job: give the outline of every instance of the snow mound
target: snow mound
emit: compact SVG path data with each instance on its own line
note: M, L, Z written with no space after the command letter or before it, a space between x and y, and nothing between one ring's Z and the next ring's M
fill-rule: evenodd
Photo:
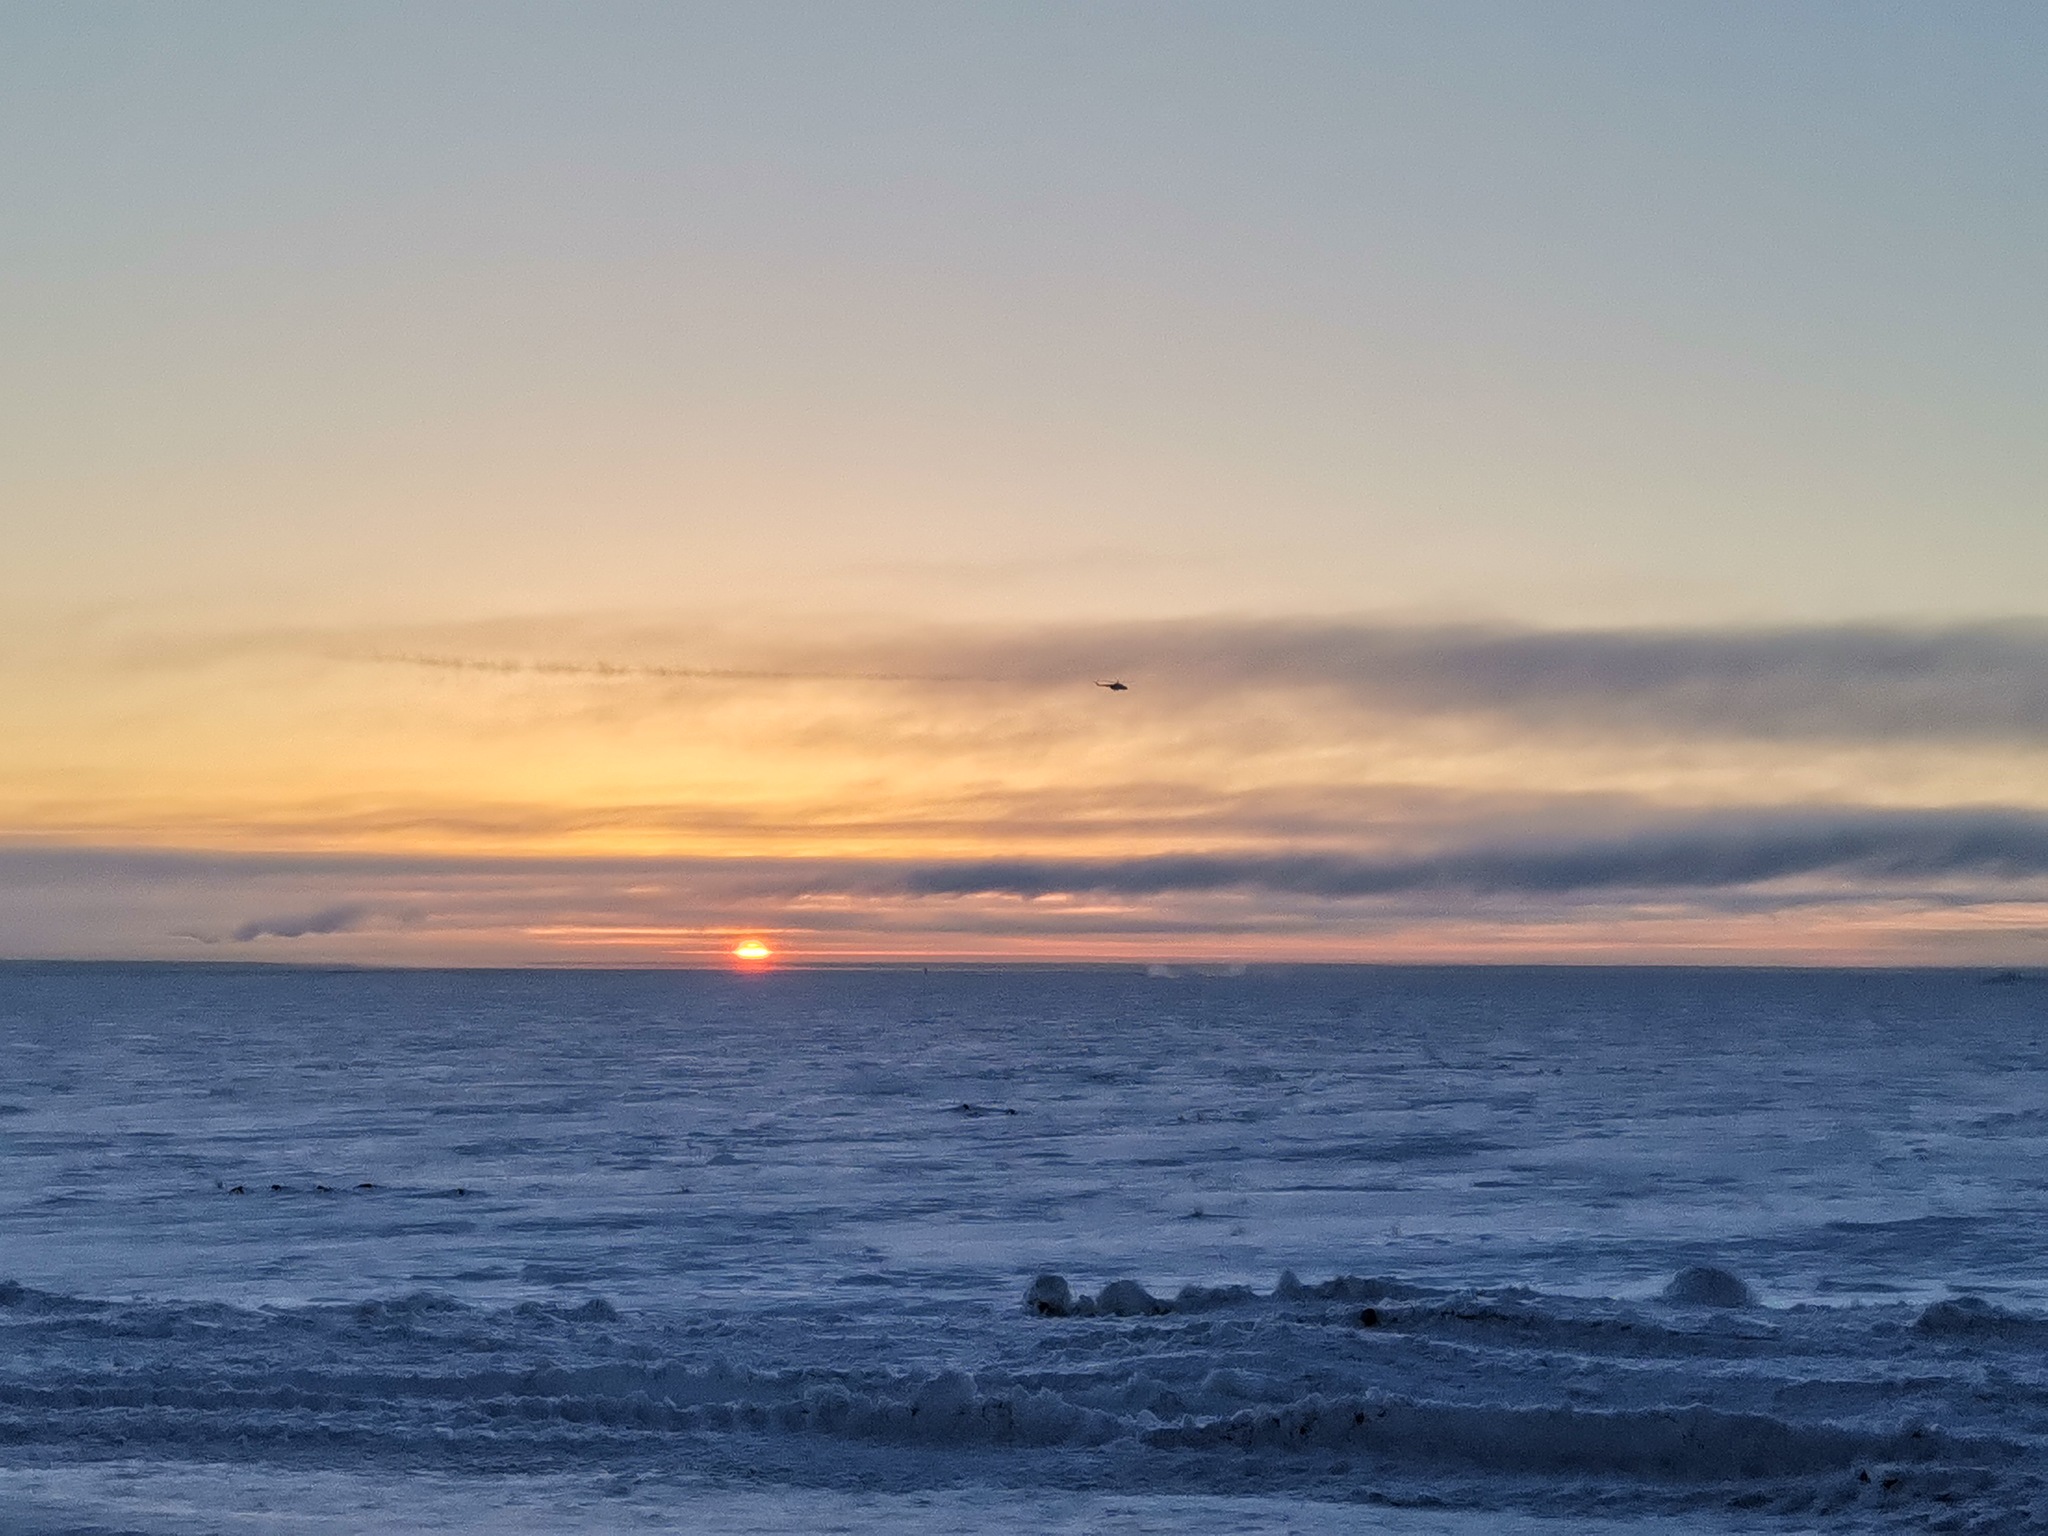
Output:
M1730 1271L1715 1266L1695 1265L1679 1271L1661 1293L1663 1301L1676 1305L1719 1308L1743 1308L1755 1305L1755 1298L1748 1285Z
M1170 1310L1177 1313L1198 1312L1243 1305L1258 1300L1257 1295L1250 1286L1241 1285L1205 1286L1192 1284L1182 1288L1171 1301Z
M1044 1273L1035 1278L1025 1293L1024 1302L1026 1310L1044 1316L1062 1317L1072 1315L1075 1310L1076 1296L1065 1278L1056 1274Z
M1050 1272L1035 1277L1022 1300L1026 1312L1047 1317L1148 1317L1202 1311L1238 1305L1256 1300L1256 1293L1246 1286L1186 1286L1171 1300L1153 1295L1135 1279L1121 1279L1107 1284L1097 1296L1076 1293L1066 1278Z
M1433 1294L1424 1288L1378 1278L1342 1275L1314 1285L1304 1284L1291 1269L1282 1271L1273 1294L1275 1299L1290 1301L1382 1302L1394 1300L1414 1300Z
M1173 1310L1168 1304L1153 1296L1137 1280L1123 1279L1106 1286L1096 1300L1096 1311L1102 1315L1126 1317L1159 1315Z

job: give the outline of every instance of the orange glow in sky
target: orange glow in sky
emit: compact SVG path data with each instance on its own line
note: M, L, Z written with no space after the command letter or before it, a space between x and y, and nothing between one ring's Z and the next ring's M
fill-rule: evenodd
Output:
M2045 517L2048 310L2035 287L2044 118L2031 7L1369 6L835 7L501 7L484 28L450 7L265 7L260 28L225 6L0 8L0 180L10 214L0 373L0 958L451 966L707 966L727 975L845 963L1634 962L2042 967L2048 956L2048 522Z

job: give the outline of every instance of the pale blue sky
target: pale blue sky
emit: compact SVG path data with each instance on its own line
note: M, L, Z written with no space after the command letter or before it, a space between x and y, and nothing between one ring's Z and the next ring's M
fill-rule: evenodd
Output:
M2029 5L260 5L0 9L0 245L8 272L0 378L8 598L41 608L136 604L153 612L438 619L538 610L773 608L1021 616L1436 610L1568 622L2038 613L2048 544L2048 322L2048 15Z

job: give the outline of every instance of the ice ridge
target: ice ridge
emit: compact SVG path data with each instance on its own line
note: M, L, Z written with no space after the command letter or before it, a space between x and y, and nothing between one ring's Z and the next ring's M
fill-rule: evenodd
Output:
M432 1291L297 1306L105 1301L0 1285L0 1440L39 1454L159 1453L202 1459L225 1453L292 1462L368 1454L472 1469L797 1460L810 1476L859 1481L886 1455L1003 1458L1003 1480L1067 1485L1114 1470L1119 1485L1447 1498L1589 1512L1766 1501L1771 1508L1938 1512L1962 1494L2000 1530L2048 1529L2048 1377L2039 1346L2048 1322L1967 1297L1927 1307L1729 1309L1683 1301L1571 1298L1518 1289L1455 1292L1354 1275L1307 1283L1288 1273L1267 1293L1240 1285L1188 1286L1166 1299L1127 1279L1085 1296L1056 1274L1032 1280L1024 1309L990 1308L978 1336L936 1352L861 1305L805 1315L782 1353L735 1359L724 1320L643 1316L594 1296L481 1307Z

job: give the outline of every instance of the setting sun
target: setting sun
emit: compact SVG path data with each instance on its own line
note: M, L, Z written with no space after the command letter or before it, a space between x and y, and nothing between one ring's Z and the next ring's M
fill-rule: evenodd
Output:
M773 952L765 943L756 939L747 939L736 945L732 952L735 957L743 961L761 961L769 959Z

